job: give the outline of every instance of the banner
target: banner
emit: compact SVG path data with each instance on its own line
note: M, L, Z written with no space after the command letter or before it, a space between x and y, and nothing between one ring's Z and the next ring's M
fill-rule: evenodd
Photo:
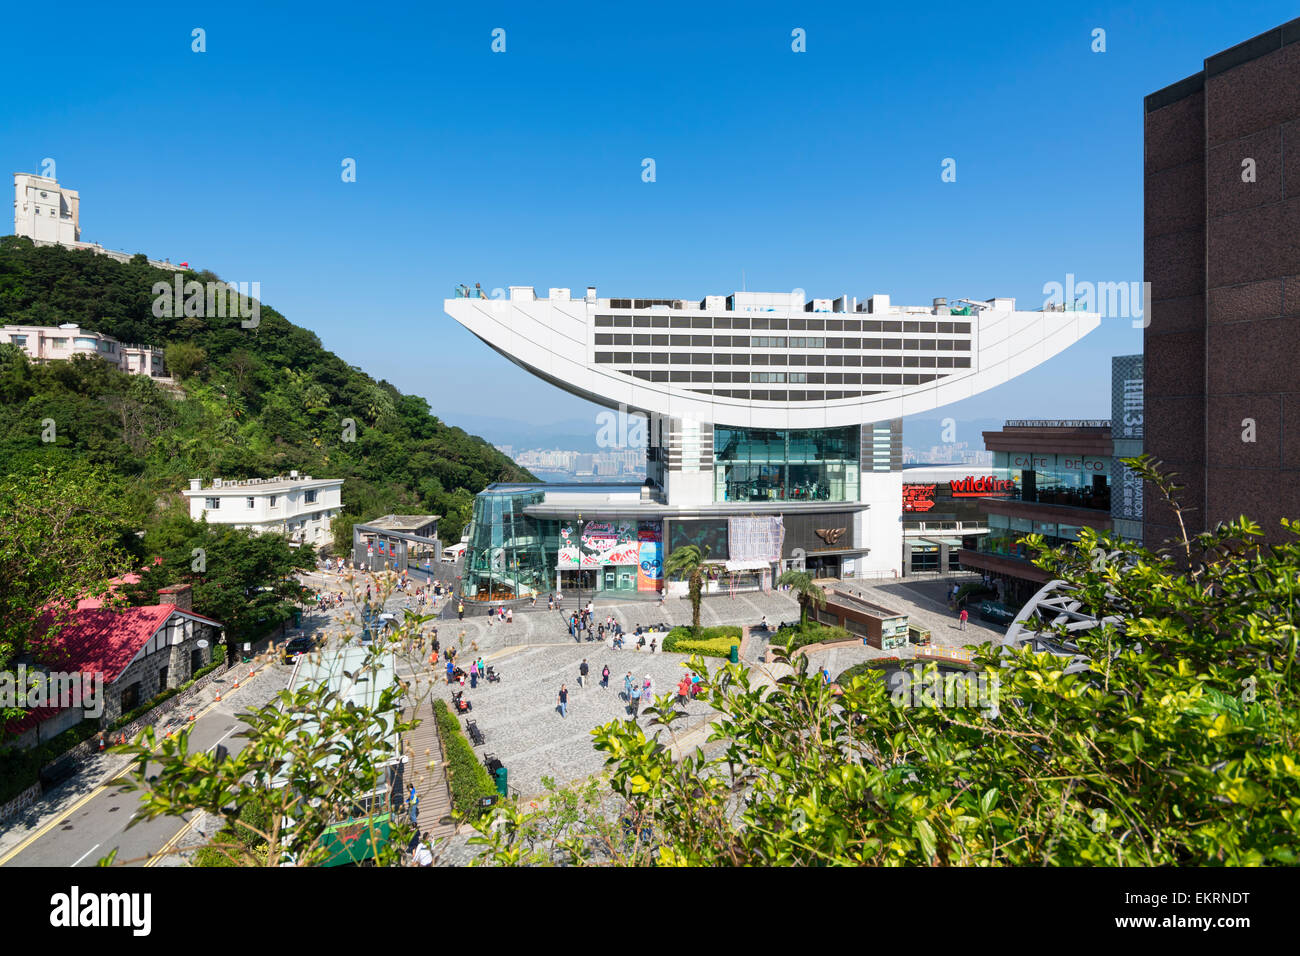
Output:
M784 535L784 525L781 516L736 516L729 519L729 560L737 562L775 562L780 560Z
M571 522L560 527L561 539L557 557L557 567L562 570L580 568L594 568L611 565L637 565L639 561L639 543L635 521L607 522L592 521L584 523L579 539Z
M638 525L639 559L637 578L637 591L658 591L663 583L663 552L662 529L659 521L639 521Z

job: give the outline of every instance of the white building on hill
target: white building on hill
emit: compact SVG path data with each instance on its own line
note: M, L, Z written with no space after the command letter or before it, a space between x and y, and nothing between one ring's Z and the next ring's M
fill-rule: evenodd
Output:
M342 510L341 497L342 479L314 479L294 471L290 475L264 479L228 480L216 479L205 489L202 479L191 479L189 490L181 492L189 499L191 518L196 521L205 518L209 524L225 524L258 532L283 534L295 545L306 544L323 545L331 541L331 519Z

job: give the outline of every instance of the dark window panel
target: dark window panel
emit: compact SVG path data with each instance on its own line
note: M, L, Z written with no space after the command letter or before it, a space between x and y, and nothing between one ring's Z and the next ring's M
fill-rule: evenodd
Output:
M970 340L953 340L953 349L956 351L970 351Z
M667 382L669 379L669 374L667 370L651 370L651 381L656 382Z
M670 327L674 329L690 329L690 317L684 316L672 316L670 319Z
M843 366L844 357L840 355L827 355L825 357L826 365L831 366Z
M632 324L632 317L627 315L615 316L614 325L617 328L630 328Z
M831 337L826 339L826 348L839 349L846 347L845 346L843 338Z
M685 365L690 364L690 353L685 353L673 352L670 356L670 364L677 365Z
M971 368L971 359L967 356L959 356L954 358L954 368Z
M636 315L633 319L633 326L636 328L651 328L651 321L650 316L644 315Z
M613 327L613 315L597 315L595 318L595 323L596 327Z
M668 346L670 343L670 335L663 333L656 333L651 336L653 346Z
M712 380L712 374L708 371L691 371L691 381L694 383L710 383Z
M595 345L610 345L614 344L613 339L614 338L613 333L595 333Z
M792 366L803 366L807 364L807 355L792 354L788 356L788 364Z
M633 344L639 346L648 346L652 344L651 340L652 336L649 334L633 334Z
M669 364L669 357L668 353L662 352L653 352L651 358L653 364L661 364L665 365Z
M903 367L912 368L919 367L919 356L904 356Z
M708 316L693 316L691 319L691 328L696 329L711 329L713 326L712 318Z
M614 336L614 345L632 345L632 335L629 333L616 333Z
M629 352L614 352L614 361L619 364L631 364L632 360L632 354Z
M694 353L692 356L692 364L703 365L709 365L713 364L713 355L710 353Z
M670 381L680 383L689 382L690 378L690 372L673 370L670 374Z
M893 351L901 350L902 344L902 339L882 339L882 350Z
M858 367L862 364L863 356L855 354L844 356L844 364L847 366Z
M692 335L690 344L694 347L712 347L713 343L711 335Z
M920 359L920 365L924 368L936 368L936 358L933 356L922 356Z
M651 316L651 322L652 328L663 328L665 329L669 327L669 316L657 315L655 316Z
M595 352L596 364L609 364L613 362L613 352Z
M732 364L732 355L729 353L715 353L713 357L715 365L725 365Z
M863 366L872 367L880 367L882 363L882 356L862 356Z
M821 355L811 355L807 357L809 366L823 366L825 363L825 357Z
M953 357L942 356L937 358L937 366L940 368L953 368Z
M956 334L970 334L971 328L971 323L967 322L958 322L953 324L953 332Z
M901 367L901 356L893 355L882 356L882 363L884 367Z

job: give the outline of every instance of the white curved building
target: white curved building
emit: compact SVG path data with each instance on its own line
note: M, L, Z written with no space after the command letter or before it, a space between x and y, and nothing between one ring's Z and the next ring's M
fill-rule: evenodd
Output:
M802 515L797 525L827 532L835 541L789 538L782 558L826 552L818 568L839 575L899 571L901 561L901 418L961 400L1008 381L1062 351L1099 325L1097 312L1016 310L1014 299L966 300L956 309L940 298L927 307L893 306L887 296L805 300L802 294L741 292L699 300L599 299L593 286L579 299L560 287L540 299L532 287L511 286L508 295L491 298L462 286L444 305L448 314L493 349L556 387L603 405L649 415L647 510L664 519L665 549L672 549L671 523L758 514ZM822 511L828 520L814 528Z

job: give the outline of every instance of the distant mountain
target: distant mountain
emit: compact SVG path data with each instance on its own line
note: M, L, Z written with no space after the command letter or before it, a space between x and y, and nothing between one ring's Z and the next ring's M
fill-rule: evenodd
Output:
M318 477L343 477L344 513L364 519L388 512L441 514L441 537L455 541L471 515L473 496L492 480L533 480L533 476L485 442L434 417L425 398L406 395L324 349L315 333L293 324L267 305L258 303L256 324L241 317L157 317L158 282L172 287L176 274L150 267L142 254L126 264L86 251L34 246L29 239L0 237L0 324L48 326L71 323L132 343L162 346L177 387L170 390L143 376L122 374L96 358L31 366L14 346L0 346L0 466L8 471L61 456L100 463L132 480L141 521L148 519L160 499L177 503L190 478L260 478L297 470ZM220 282L211 272L185 272L182 281ZM44 420L53 420L55 441L43 440Z
M903 444L921 452L937 445L965 442L969 448L979 450L984 449L983 432L1001 430L1005 422L1000 418L959 419L953 416L952 437L945 435L945 416L929 418L905 418L903 428Z

